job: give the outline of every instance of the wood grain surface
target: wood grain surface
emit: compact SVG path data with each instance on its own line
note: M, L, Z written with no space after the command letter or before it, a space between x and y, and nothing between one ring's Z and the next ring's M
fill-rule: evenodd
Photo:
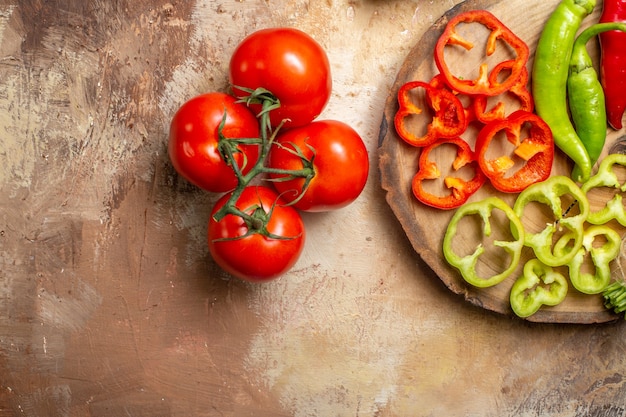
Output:
M625 320L591 326L531 323L479 308L448 289L413 246L386 201L378 169L372 169L364 195L340 212L304 216L309 237L302 257L292 272L267 285L250 285L227 276L213 263L206 248L206 224L215 196L200 191L176 176L166 153L170 117L184 101L201 92L226 89L228 58L238 41L256 28L292 25L308 32L327 49L334 80L333 95L322 117L341 120L353 126L366 141L372 168L378 163L378 134L385 104L403 62L431 26L459 1L391 0L211 0L165 1L1 0L0 5L0 416L58 417L321 416L616 416L626 411ZM513 11L517 19L538 19L533 10L543 2L531 1Z
M478 288L466 283L455 268L448 265L443 256L442 245L444 232L453 212L433 209L418 202L411 192L411 181L417 169L418 149L406 145L397 135L393 126L393 118L398 108L397 91L404 83L414 80L428 81L438 72L433 62L433 52L435 44L449 19L457 14L470 9L487 9L499 18L533 50L545 21L558 4L558 0L540 2L523 16L514 12L528 2L469 0L450 10L426 32L418 44L408 55L399 72L386 104L380 135L381 147L381 171L383 188L388 191L387 199L407 234L415 249L434 270L450 290L463 296L470 302L487 309L508 315L513 315L509 300L511 286L521 272L526 261L534 256L528 247L523 253L519 266L507 280L496 286L488 288ZM616 320L617 316L613 314L604 307L601 295L585 295L570 287L565 301L554 307L545 307L526 319L539 322L594 323ZM469 201L478 201L489 196L498 196L512 205L516 196L499 192L488 184L471 197ZM557 150L551 175L569 175L572 169L570 159ZM604 154L622 143L620 139L626 134L626 128L618 131L608 128ZM483 267L483 274L496 275L501 269L501 264L490 258L479 262L477 268ZM529 227L542 230L545 216L528 215L525 221ZM459 244L459 253L472 253L477 242L466 238L465 246ZM621 257L612 264L613 273L622 280ZM599 19L601 6L585 20L585 27ZM471 67L467 59L462 53L451 65ZM589 42L589 53L597 59L599 49L595 43ZM592 203L595 210L604 203L595 199ZM617 230L624 236L624 228L616 223ZM533 56L528 63L528 71L532 70ZM468 141L473 145L473 135L466 135ZM439 165L444 166L446 161L442 160ZM566 267L562 273L568 274Z

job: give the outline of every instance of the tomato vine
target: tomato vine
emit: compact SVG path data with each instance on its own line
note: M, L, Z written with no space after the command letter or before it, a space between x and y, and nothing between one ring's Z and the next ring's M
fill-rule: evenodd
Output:
M256 224L260 221L267 223L268 218L255 218L236 207L236 202L245 188L249 186L258 176L269 174L280 174L295 178L301 177L306 179L307 185L316 174L311 161L302 155L303 168L299 170L285 170L266 167L266 161L277 135L285 121L281 122L276 128L272 128L270 121L270 112L280 107L280 101L270 92L262 87L254 90L238 87L250 94L238 100L248 105L259 103L262 107L258 115L260 138L245 138L233 139L225 137L222 132L227 116L225 112L222 123L218 129L219 140L218 147L226 163L232 167L238 180L238 184L231 194L229 199L219 211L213 216L216 221L220 221L228 214L233 214L241 217L249 224ZM236 147L232 143L245 144L257 143L260 148L259 155L252 168L244 175L234 156ZM256 230L263 230L263 227L252 227Z

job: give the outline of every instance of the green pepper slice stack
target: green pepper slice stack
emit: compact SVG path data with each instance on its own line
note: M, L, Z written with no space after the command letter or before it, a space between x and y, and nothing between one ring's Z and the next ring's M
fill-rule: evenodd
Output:
M520 219L524 219L524 210L533 202L544 204L550 208L554 218L553 223L548 223L544 229L537 233L526 232L524 244L532 248L537 258L546 265L554 267L563 265L571 260L582 246L583 242L584 224L587 219L590 208L588 200L581 188L568 177L560 175L551 177L545 181L533 184L520 193L515 202L513 210ZM562 207L563 197L568 195L577 206L578 214L570 215L571 207ZM565 227L570 232L560 237L554 242L556 232L561 230ZM554 250L560 239L560 250Z
M617 232L608 226L604 225L593 225L584 230L582 243L582 247L578 249L572 258L567 264L569 271L570 280L573 286L579 291L586 294L598 294L605 290L611 282L611 276L610 263L616 258L620 251L621 245L621 237ZM582 269L587 255L589 255L595 267L595 273L584 272ZM566 239L560 239L555 246L555 252L557 253L563 249L561 247ZM602 243L599 245L595 244L596 240Z

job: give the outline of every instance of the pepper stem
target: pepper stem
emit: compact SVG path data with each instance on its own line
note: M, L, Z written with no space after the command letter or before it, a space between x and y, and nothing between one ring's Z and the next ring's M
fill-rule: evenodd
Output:
M590 39L601 33L613 30L618 30L626 33L626 23L620 22L608 22L606 23L597 23L587 28L578 35L573 46L569 69L570 73L578 73L593 66L593 63L586 49L586 45Z

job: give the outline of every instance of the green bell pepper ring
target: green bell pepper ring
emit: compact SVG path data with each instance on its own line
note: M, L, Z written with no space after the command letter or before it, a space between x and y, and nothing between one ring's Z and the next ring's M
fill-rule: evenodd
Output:
M592 224L602 225L613 219L614 219L622 225L626 227L626 211L622 202L623 198L621 193L626 192L626 181L621 183L613 169L614 165L621 165L626 167L626 155L622 154L611 154L604 158L600 164L597 173L581 186L582 191L587 194L594 188L608 187L618 191L600 210L594 211L590 211L587 221Z
M513 273L519 263L523 246L525 233L521 222L510 206L505 202L497 197L489 197L480 201L465 204L456 211L449 223L444 237L443 246L444 257L450 265L458 269L466 282L474 286L482 288L493 286L501 282ZM513 241L494 240L493 245L506 251L510 259L509 264L504 266L502 271L488 277L479 277L476 267L481 256L485 251L485 246L480 242L472 254L465 256L460 256L454 251L452 243L457 233L457 226L463 217L473 215L479 215L483 223L482 234L487 237L492 234L490 218L494 210L501 210L509 221L511 232L514 237Z
M526 230L524 244L532 248L537 258L546 265L554 267L563 265L570 261L582 245L584 225L589 213L589 203L587 197L573 180L566 176L553 176L542 182L535 183L527 188L518 195L513 208L518 218L524 220L524 211L530 203L535 202L544 204L550 208L554 217L554 222L547 223L545 228L537 233L530 233ZM562 230L564 227L573 233L568 240L572 242L568 252L561 250L557 253L553 252L555 232ZM571 207L562 207L562 196L570 195L576 203L578 208L578 213L571 215Z
M611 279L610 263L618 256L621 246L621 237L617 232L608 226L600 225L593 225L586 229L583 236L583 245L575 254L575 256L567 263L569 270L570 280L573 286L579 291L586 294L597 294L602 292L609 286ZM584 272L582 269L588 254L595 267L595 274ZM599 236L603 236L601 247L593 244ZM555 246L555 252L557 252L562 248L556 247L561 245L564 240L560 240Z
M528 317L536 313L543 305L550 306L555 306L562 302L566 297L568 290L568 286L567 279L561 274L537 259L533 258L528 261L524 266L523 275L516 280L511 289L510 296L510 304L513 310L516 315L523 318Z

